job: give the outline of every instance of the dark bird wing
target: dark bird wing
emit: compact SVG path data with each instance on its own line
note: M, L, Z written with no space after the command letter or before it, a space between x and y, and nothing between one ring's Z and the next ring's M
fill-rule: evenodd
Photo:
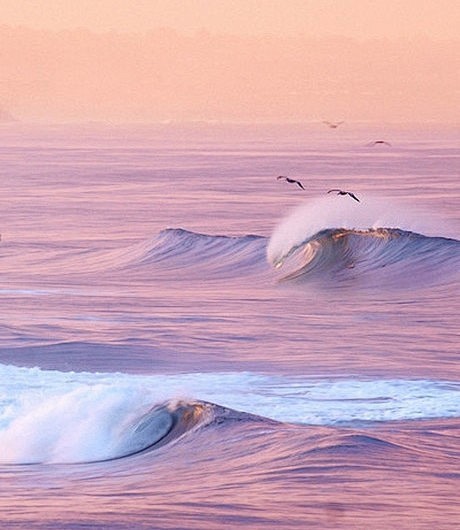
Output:
M301 182L299 181L295 181L298 186L302 189L305 190L305 189Z
M348 195L358 202L360 202L360 201L356 196L354 193L350 192L348 192Z
M305 189L301 182L299 181L286 176L278 176L277 179L283 179L287 182L291 184L297 184L301 189L305 190Z
M378 140L370 142L367 144L365 144L369 146L384 145L391 146L391 144L389 142L381 140Z
M339 189L332 189L330 190L326 193L337 192L341 192L341 190Z

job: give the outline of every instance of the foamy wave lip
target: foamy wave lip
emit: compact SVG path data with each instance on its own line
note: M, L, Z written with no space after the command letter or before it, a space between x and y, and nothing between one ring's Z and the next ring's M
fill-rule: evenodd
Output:
M278 421L309 425L329 425L368 421L384 421L452 417L460 417L460 382L421 380L405 380L313 379L305 377L278 377L248 373L203 373L141 376L122 374L67 373L0 365L0 462L8 463L54 462L59 463L88 462L116 458L137 451L167 435L173 421L167 414L174 412L163 404L183 399L192 404L198 400ZM152 410L154 414L145 431L142 423ZM136 439L129 438L130 433L143 436Z
M360 230L383 228L397 228L419 233L424 235L435 236L453 237L451 228L447 226L445 222L433 213L422 212L396 199L383 200L370 197L361 197L360 203L341 196L333 195L306 201L299 205L283 219L279 223L275 228L267 246L267 261L275 267L281 266L285 258L300 245L319 232L326 229L344 228Z

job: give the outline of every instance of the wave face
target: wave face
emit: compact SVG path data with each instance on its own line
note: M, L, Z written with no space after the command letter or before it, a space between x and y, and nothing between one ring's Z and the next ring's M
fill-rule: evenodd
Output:
M310 219L303 217L296 211L275 230L267 249L268 260L277 268L283 268L283 280L308 281L312 279L339 282L350 280L379 285L391 285L397 287L442 283L453 274L458 273L460 262L460 241L451 238L425 235L405 229L376 226L366 227L369 222L361 212L354 220L352 215L343 224L362 226L358 228L340 227L323 228L311 234ZM313 224L313 229L317 228L320 221L317 218ZM304 207L300 213L311 213ZM340 211L333 222L339 222ZM349 214L350 205L346 209Z
M283 280L308 280L314 278L339 281L350 280L373 280L385 285L392 284L399 287L406 285L423 284L441 282L458 270L460 262L460 241L438 237L430 237L399 229L383 228L365 230L331 229L322 231L294 249L288 255L279 265L290 271L283 276Z
M229 373L186 373L174 375L130 375L117 373L61 372L1 365L0 374L5 384L0 395L0 464L60 463L80 463L119 459L159 448L193 434L204 427L212 429L229 422L287 423L310 426L358 426L365 422L460 417L459 383L446 381L394 379L364 380L353 378L310 378L302 376L273 376L247 372Z
M263 236L251 235L240 236L212 235L202 234L178 228L170 228L161 231L153 241L141 244L127 264L131 267L144 266L153 264L179 268L188 267L192 265L206 266L207 270L219 273L231 272L235 269L247 271L260 266L265 252L266 240Z
M56 265L56 258L54 254L48 256L45 252L41 263L46 270L57 274L65 272L72 274L96 274L119 271L123 273L140 274L154 270L158 272L170 272L185 271L191 277L223 278L255 273L266 267L265 257L266 245L266 237L255 235L234 236L203 234L179 228L168 228L159 232L155 237L121 248L106 250L95 250L88 252L71 252Z

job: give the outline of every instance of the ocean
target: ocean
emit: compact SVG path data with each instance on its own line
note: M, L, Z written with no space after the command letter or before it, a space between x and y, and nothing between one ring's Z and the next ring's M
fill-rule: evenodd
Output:
M460 526L460 411L459 300L460 228L459 130L453 126L345 124L333 130L321 124L202 124L123 125L97 124L49 125L12 123L0 125L0 273L0 527L18 529L305 529L454 529ZM305 189L279 178L280 174L301 181ZM335 193L330 189L350 190L359 200Z

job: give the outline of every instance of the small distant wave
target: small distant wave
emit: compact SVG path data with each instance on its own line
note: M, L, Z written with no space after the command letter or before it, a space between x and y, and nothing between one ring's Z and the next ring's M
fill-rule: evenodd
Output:
M404 449L398 444L373 435L359 433L342 433L334 434L330 433L322 439L318 440L315 446L307 452L311 453L329 453L336 455L341 452L349 454L352 453L362 454L371 450L373 455L390 452L394 456L394 451Z

